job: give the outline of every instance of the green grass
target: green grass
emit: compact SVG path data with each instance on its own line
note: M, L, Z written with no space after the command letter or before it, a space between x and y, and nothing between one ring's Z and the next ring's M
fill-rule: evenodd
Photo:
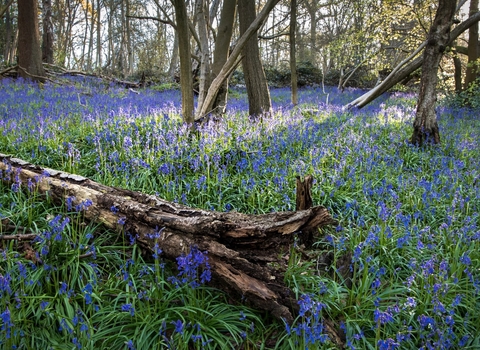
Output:
M312 174L316 180L312 193L316 205L325 205L340 224L321 233L308 255L291 246L285 281L299 301L300 311L294 324L288 326L264 313L248 308L248 302L235 300L205 283L193 288L188 283L177 284L173 278L181 272L175 263L141 251L134 241L83 219L83 214L65 204L58 206L32 187L19 189L7 183L0 183L0 235L34 233L39 237L31 242L0 240L0 347L7 349L73 349L167 349L332 349L323 319L343 335L346 348L367 349L475 349L480 347L479 183L480 179L480 122L473 111L439 107L442 145L417 148L405 142L410 135L415 96L397 93L364 110L345 112L339 106L359 92L350 91L343 95L331 90L328 97L317 90L301 90L301 105L292 110L288 104L288 91L271 91L277 105L273 115L254 125L241 111L246 109L243 100L232 100L230 112L220 121L202 126L193 136L178 117L177 94L147 90L141 96L81 83L76 89L46 86L42 91L27 84L10 82L0 85L1 105L5 118L0 124L0 150L39 165L84 175L105 184L146 192L194 207L257 213L294 209L296 175ZM78 88L91 90L93 96L79 102ZM208 267L200 264L198 275Z

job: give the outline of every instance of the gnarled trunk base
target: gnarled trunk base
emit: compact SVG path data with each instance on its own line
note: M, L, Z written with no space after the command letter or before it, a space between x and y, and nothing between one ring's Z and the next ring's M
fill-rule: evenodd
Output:
M410 142L415 145L420 146L425 143L438 144L440 143L440 138L439 129L436 121L434 126L428 129L422 128L424 127L414 125L413 133Z

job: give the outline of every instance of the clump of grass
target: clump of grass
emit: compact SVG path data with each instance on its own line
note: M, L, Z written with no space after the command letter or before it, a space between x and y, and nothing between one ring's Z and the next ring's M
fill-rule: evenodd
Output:
M190 254L179 258L178 267L164 262L158 249L153 256L143 256L135 243L83 221L82 210L88 210L88 203L81 208L54 205L33 189L25 190L0 183L1 234L11 233L11 223L21 228L12 233L34 232L39 237L28 249L11 241L2 241L0 269L0 339L5 339L2 346L70 348L223 348L268 348L327 349L333 347L324 319L342 335L347 348L411 349L424 348L475 348L480 346L479 323L479 214L480 124L470 111L439 107L442 145L418 149L408 143L416 96L397 93L359 111L344 112L341 106L362 92L352 89L341 95L334 89L300 91L300 105L292 110L286 89L273 90L275 111L255 124L240 111L247 110L244 99L233 100L224 119L201 126L194 135L180 122L178 92L146 90L141 96L99 84L79 82L76 88L46 86L42 91L27 83L2 80L0 91L5 118L0 121L0 149L34 163L77 173L104 183L159 195L166 199L196 207L257 213L293 209L295 176L310 174L316 179L313 191L314 203L326 206L341 224L322 233L308 258L293 246L285 279L299 301L300 313L294 324L285 326L241 305L231 306L223 294L207 286L208 256L192 247ZM201 262L191 274L181 268L188 259ZM26 254L32 251L35 261Z

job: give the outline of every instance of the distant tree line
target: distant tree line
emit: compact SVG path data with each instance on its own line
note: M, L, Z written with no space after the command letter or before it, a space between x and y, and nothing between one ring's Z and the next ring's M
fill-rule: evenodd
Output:
M296 1L295 22L290 21L291 1L280 0L256 35L263 65L271 73L270 78L285 81L284 73L289 72L291 23L295 23L296 59L303 72L309 66L317 79L306 79L305 83L324 81L330 85L372 86L414 50L424 40L432 23L438 1L402 1L346 0L342 1L320 0ZM121 77L138 76L143 72L163 80L179 78L178 34L176 30L174 6L170 0L30 0L24 1L2 0L0 6L3 11L0 23L0 60L7 66L15 63L17 59L19 20L19 5L38 8L38 24L41 40L43 60L66 68L91 72L96 71ZM232 1L210 0L187 0L185 4L189 25L193 67L197 68L201 59L202 39L200 25L207 24L206 36L210 51L216 40L224 40L225 27L220 29L222 13L231 5ZM454 66L453 60L458 58L468 81L476 73L474 65L466 62L475 62L478 57L478 26L472 26L469 34L460 39L448 54L450 61L445 63L443 70L453 86ZM470 0L456 16L459 20L471 13L478 11L478 0ZM238 10L234 15L231 41L227 44L231 50L240 34ZM258 12L266 1L253 1ZM238 1L241 5L249 1ZM208 58L213 61L213 54Z
M3 0L0 9L0 58L8 72L15 64L19 75L42 81L45 74L42 62L68 69L137 80L141 75L164 82L178 80L182 88L183 117L189 124L212 114L222 114L225 108L229 78L237 71L247 89L250 115L256 116L269 111L271 107L267 76L276 85L290 85L292 89L292 102L296 104L297 85L320 84L334 84L343 89L348 86L375 87L372 92L349 105L360 107L396 84L418 83L421 69L420 93L425 88L431 102L439 83L445 88L460 91L470 87L478 77L478 0L399 1L385 0L320 0L147 0L40 0ZM198 94L198 104L194 111L193 94Z

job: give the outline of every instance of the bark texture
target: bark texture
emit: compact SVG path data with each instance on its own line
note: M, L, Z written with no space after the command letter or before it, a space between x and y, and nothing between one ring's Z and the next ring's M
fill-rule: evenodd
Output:
M19 72L21 77L42 81L45 74L42 64L42 56L40 44L39 23L37 14L38 12L38 5L37 0L18 0L18 26L19 30L18 49L18 58Z
M180 80L182 96L182 112L184 121L189 124L193 123L194 100L193 93L193 80L191 66L191 61L190 38L187 10L186 5L184 0L172 0L175 8L176 21L179 44L180 72Z
M297 14L297 0L291 0L290 9L291 7L290 20L289 36L290 52L290 59L291 81L291 99L294 106L298 104L298 87L297 80L296 57L296 39L295 41Z
M415 118L413 126L414 128L411 140L413 144L420 145L425 141L430 141L436 144L440 143L440 138L435 109L436 98L437 72L441 59L450 39L450 30L456 7L456 0L440 0L434 21L430 29L427 40L427 44L424 50L422 69L422 75L420 83L419 96Z
M258 116L272 109L270 95L267 82L266 77L260 57L257 34L256 30L254 35L247 41L242 51L242 65L247 92L249 107L249 114L253 116ZM238 5L240 33L242 36L254 21L256 17L255 0L238 0Z
M52 9L51 0L43 0L43 23L42 46L42 61L49 64L53 64L54 60L53 59L54 54L53 49L53 32L52 13Z
M205 0L197 0L196 5L196 20L198 35L200 42L200 50L199 54L200 58L200 71L199 78L198 101L199 105L203 104L210 81L210 61L209 40L207 24L208 23L207 18L208 12L206 8L207 5Z
M478 22L469 28L468 43L468 62L465 79L465 89L469 87L476 79L478 75L478 63L475 62L479 56L479 45L478 41L479 37L478 29L479 31L479 26ZM470 0L469 16L471 16L478 12L479 0Z
M200 121L206 117L211 112L213 103L214 100L223 83L233 71L236 67L238 63L237 59L240 55L245 45L248 41L258 30L264 22L271 11L280 0L267 0L267 1L258 15L245 32L241 35L227 60L219 72L217 77L213 79L204 102L202 106L198 106L195 118L196 121Z
M73 199L73 206L90 199L94 203L83 213L87 219L98 222L121 233L126 232L135 237L142 248L152 252L156 243L162 250L165 258L173 260L193 246L197 246L200 250L207 250L212 274L218 287L239 298L244 298L256 308L267 311L277 318L293 322L292 309L296 307L295 295L284 283L284 274L288 258L289 247L293 242L294 233L307 231L312 232L326 225L335 224L335 221L324 207L318 206L295 212L279 212L262 215L248 215L235 212L223 213L191 208L166 201L153 196L131 191L105 186L80 176L35 166L27 162L0 154L0 169L3 173L0 178L4 181L12 181L19 178L22 186L32 182L39 193L48 193L50 198L58 202L64 202L68 198ZM120 218L125 222L122 227L118 223ZM115 213L110 210L113 206L119 210ZM331 338L335 340L336 334L332 334Z
M221 13L216 42L215 43L214 57L212 67L212 79L217 77L228 58L236 11L236 0L232 0L224 2ZM225 113L228 89L228 76L221 86L214 101L212 110L214 114L219 115Z

